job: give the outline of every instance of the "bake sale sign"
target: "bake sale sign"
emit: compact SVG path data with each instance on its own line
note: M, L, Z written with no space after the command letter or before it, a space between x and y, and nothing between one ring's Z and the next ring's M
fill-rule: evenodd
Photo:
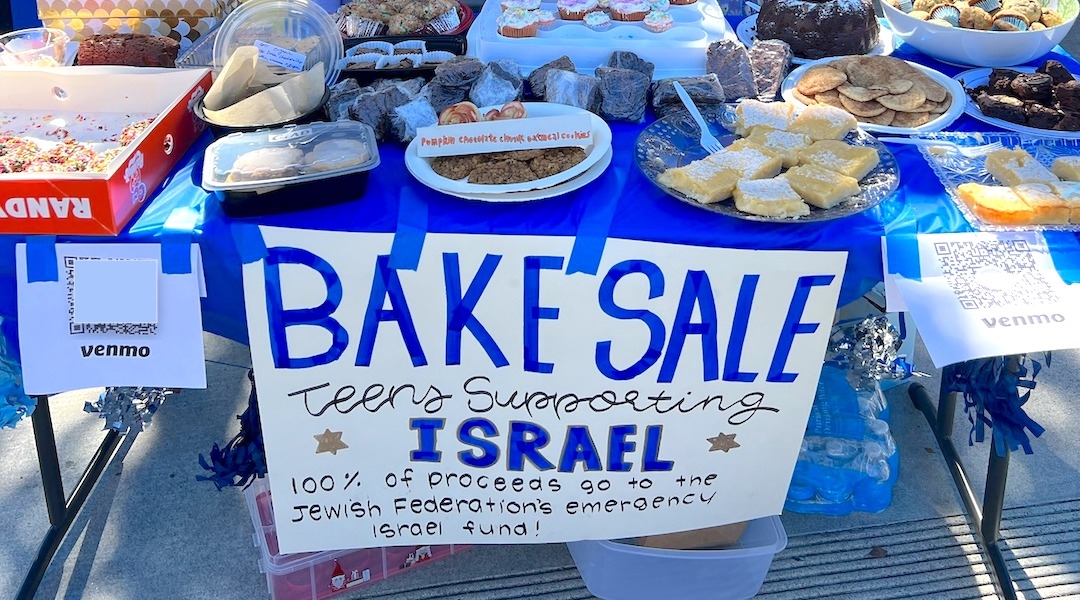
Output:
M841 283L846 253L730 250L608 239L597 274L566 273L573 237L428 234L416 270L392 269L393 234L327 232L261 227L265 256L244 266L245 299L275 517L282 552L419 544L538 543L651 535L719 525L780 513L811 407Z

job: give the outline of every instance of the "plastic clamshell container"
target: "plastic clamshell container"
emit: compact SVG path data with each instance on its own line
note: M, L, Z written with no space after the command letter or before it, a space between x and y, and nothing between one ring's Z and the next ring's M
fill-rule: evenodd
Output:
M470 546L452 545L409 546L285 554L279 553L268 480L257 479L247 488L245 495L255 532L253 542L260 552L259 567L266 577L269 594L273 600L322 600L348 592L355 594L357 587L393 576L463 551Z
M369 125L353 121L338 121L289 126L277 129L231 134L215 141L206 149L203 170L203 188L217 195L226 213L232 216L252 216L319 207L355 199L363 194L369 171L379 165L380 159L374 132ZM253 152L259 152L266 161L237 167L237 161Z
M590 593L604 600L654 600L660 598L687 600L739 600L753 597L759 590L771 565L774 555L786 547L787 537L779 517L771 516L750 521L737 544L730 548L714 550L671 550L645 547L614 541L581 541L566 544Z
M317 43L308 51L304 69L311 69L320 61L326 69L326 85L330 88L337 80L339 71L338 63L344 54L344 43L339 30L327 12L319 6L306 0L250 0L237 7L223 22L214 39L213 56L215 66L224 66L236 47L252 45L259 41L279 46L287 42L294 43L317 38Z

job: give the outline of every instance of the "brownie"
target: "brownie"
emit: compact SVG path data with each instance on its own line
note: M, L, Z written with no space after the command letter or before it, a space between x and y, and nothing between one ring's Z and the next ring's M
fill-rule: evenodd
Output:
M1044 105L1036 102L1027 102L1024 108L1027 126L1043 129L1053 129L1062 118L1063 116L1062 112L1053 107Z
M1016 96L1024 100L1031 100L1043 103L1047 103L1051 100L1053 93L1053 81L1050 75L1043 73L1026 73L1019 75L1011 81L1010 87Z
M1019 99L1004 95L993 95L984 93L976 98L976 102L983 114L988 117L995 118L1019 124L1023 124L1026 120L1023 102Z
M1066 112L1064 117L1055 125L1054 129L1062 131L1080 131L1080 112Z
M148 35L136 33L116 33L112 34L96 34L83 39L79 44L77 54L77 62L81 65L111 65L173 68L180 49L179 42L168 37Z
M1048 60L1036 69L1036 72L1050 75L1055 85L1075 80L1073 76L1063 64L1056 60Z
M1004 69L994 68L989 75L987 85L990 89L990 94L1012 94L1011 84L1014 79L1022 73L1009 69Z
M780 89L781 85L791 66L793 56L790 46L781 40L756 40L748 51L758 91L758 98L764 101L771 101L775 99Z
M1072 80L1055 86L1053 94L1054 100L1062 110L1073 111L1080 111L1080 81Z

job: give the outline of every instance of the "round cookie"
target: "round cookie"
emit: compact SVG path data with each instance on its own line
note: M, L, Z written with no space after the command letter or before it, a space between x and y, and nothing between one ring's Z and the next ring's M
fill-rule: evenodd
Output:
M255 181L295 176L299 174L300 167L303 163L304 153L299 149L288 147L278 147L274 148L261 148L243 154L236 158L230 170L226 180L235 182L244 181Z
M304 163L309 172L324 172L337 170L360 164L367 160L370 154L367 145L357 140L349 139L333 139L318 143L304 158Z

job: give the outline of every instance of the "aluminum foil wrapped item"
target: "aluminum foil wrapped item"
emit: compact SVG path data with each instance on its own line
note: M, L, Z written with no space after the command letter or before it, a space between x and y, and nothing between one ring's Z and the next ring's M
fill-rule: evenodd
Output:
M653 63L643 59L632 52L626 51L615 51L609 58L607 65L608 67L629 69L637 71L645 75L650 82L653 77L655 66Z
M410 94L408 88L398 85L392 85L377 91L363 93L356 98L349 108L349 116L354 120L362 122L372 127L375 132L377 140L382 141L386 139L390 126L390 113L394 109L412 101L415 94Z
M599 115L606 120L619 120L640 123L644 121L649 83L649 79L642 73L635 70L620 68L598 67L596 72L599 83L600 96Z
M897 356L904 339L883 314L862 319L838 323L831 336L826 356L826 361L848 370L848 381L857 389L872 388L875 381L907 378L912 374L912 368L903 357Z
M748 51L758 91L758 98L763 101L771 101L776 99L778 93L792 63L793 54L789 44L781 40L756 40Z
M408 94L411 98L419 94L426 82L422 77L418 77L406 80L396 79L376 79L371 86L373 90L377 92L392 87L397 87Z
M600 99L598 79L595 77L557 69L549 70L545 79L545 101L550 102L564 104L573 106L594 112L598 110Z
M661 79L652 84L652 104L657 116L661 118L673 110L684 110L682 102L675 90L672 82L677 81L682 85L690 97L702 112L712 108L717 108L725 101L725 91L719 82L715 74L710 74L704 76Z
M435 74L432 81L442 86L458 88L469 88L480 76L484 69L484 64L479 60L472 57L456 56L435 67Z
M745 46L740 42L732 40L720 40L709 45L706 57L706 72L716 75L718 80L724 91L726 100L731 101L742 98L757 98L758 90L754 72L748 52Z
M141 431L150 425L152 417L168 395L172 393L170 390L159 388L127 387L115 387L106 389L95 402L86 402L83 411L90 413L98 413L105 421L105 429L112 429L122 433L136 432Z
M524 81L520 67L516 62L509 60L497 60L489 62L470 89L469 100L479 107L500 106L508 102L522 99Z
M363 90L354 78L345 78L330 88L330 95L326 105L326 110L330 121L349 120L349 107L362 92Z
M438 124L438 116L427 98L422 96L418 96L411 101L392 110L390 116L390 126L393 137L403 142L408 142L416 138L417 128Z
M572 61L568 56L564 55L536 69L528 76L528 80L532 96L538 99L543 100L545 96L546 84L546 77L548 72L557 69L572 72L576 72L576 67Z

